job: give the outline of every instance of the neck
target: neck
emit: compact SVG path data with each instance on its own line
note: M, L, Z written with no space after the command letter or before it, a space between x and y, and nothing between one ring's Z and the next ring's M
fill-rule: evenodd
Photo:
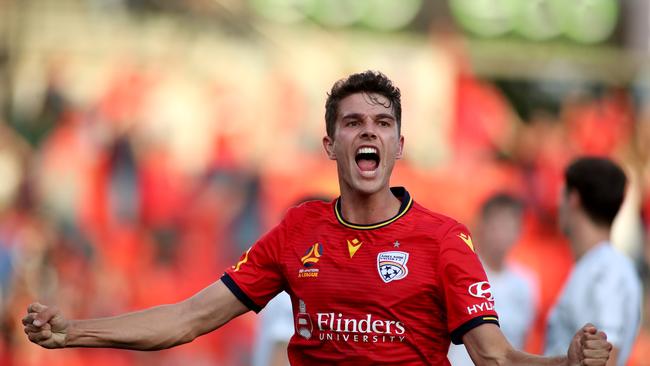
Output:
M601 242L610 240L610 227L606 225L599 225L594 223L586 217L581 217L571 232L569 237L573 253L576 260L580 259L584 254Z
M341 214L346 221L356 224L364 225L368 225L388 220L393 217L398 213L401 203L392 193L388 187L380 191L372 194L361 194L357 192L341 192Z

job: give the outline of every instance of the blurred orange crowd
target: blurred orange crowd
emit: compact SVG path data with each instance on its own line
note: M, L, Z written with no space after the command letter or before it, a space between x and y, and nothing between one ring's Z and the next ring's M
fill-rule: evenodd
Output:
M265 231L278 222L289 205L306 196L336 197L338 187L334 163L326 159L311 126L321 124L320 110L309 110L314 99L324 104L326 89L316 96L303 80L280 67L257 72L266 76L255 85L268 100L248 100L237 92L247 88L230 79L211 79L199 88L179 89L166 67L140 67L137 62L115 63L106 69L102 90L74 99L65 78L84 69L63 57L52 57L47 64L43 97L25 103L29 109L16 108L11 121L0 122L0 296L0 365L37 365L47 360L49 365L249 365L256 318L250 313L190 344L157 353L72 349L47 351L28 342L19 323L28 304L35 300L58 306L69 318L102 317L184 299L214 281ZM526 349L534 353L542 352L546 316L573 264L571 252L556 227L556 210L565 165L577 155L592 154L609 156L624 165L643 199L635 204L642 221L622 224L622 231L650 231L650 114L629 88L603 86L597 91L576 89L562 95L554 110L531 108L524 114L499 80L483 80L473 75L456 59L448 90L450 125L429 138L449 144L448 154L442 146L417 144L418 150L446 156L433 163L423 163L416 153L409 155L409 141L433 132L407 126L418 121L405 120L406 158L397 165L392 184L406 186L418 203L456 218L471 227L481 201L495 191L508 191L523 197L527 208L524 234L510 258L528 267L539 277L539 312ZM629 366L650 364L650 297L646 291L644 323ZM175 98L175 92L192 95L209 106L202 115L185 114L166 102ZM649 288L650 234L629 251ZM405 108L433 104L437 96L411 101L404 99ZM251 123L250 109L263 108L265 114ZM398 78L416 84L417 72L412 73ZM175 118L175 123L165 123L166 118Z
M99 317L181 300L213 281L265 230L280 218L287 205L305 195L336 195L336 179L333 164L319 151L304 151L294 166L282 170L254 168L235 158L238 139L216 131L211 138L215 142L204 171L187 173L179 169L165 148L145 139L132 128L121 128L120 123L135 113L155 86L155 77L141 74L136 68L117 71L107 92L90 105L76 106L66 102L53 76L39 113L22 125L0 124L1 158L10 159L18 176L15 194L5 201L0 212L0 278L2 286L2 365L33 365L46 358L53 365L219 364L247 365L255 318L248 315L192 344L159 353L144 353L104 350L43 351L26 341L18 322L27 304L34 300L57 305L70 317ZM571 267L571 253L555 227L555 212L564 166L572 157L582 154L609 155L633 168L641 162L648 122L639 119L627 90L609 90L599 97L567 96L558 115L536 114L527 121L514 119L507 99L493 83L462 74L456 80L454 117L450 137L454 154L447 164L423 170L407 160L399 164L392 184L406 186L420 203L471 224L478 205L489 194L503 189L524 197L528 208L525 234L511 256L537 273L540 281L540 312L528 346L529 351L541 352L545 317ZM648 328L644 328L632 365L642 365L648 348ZM646 242L644 258L636 258L640 267L646 264L650 250ZM650 199L644 203L647 221ZM295 131L290 124L284 133Z

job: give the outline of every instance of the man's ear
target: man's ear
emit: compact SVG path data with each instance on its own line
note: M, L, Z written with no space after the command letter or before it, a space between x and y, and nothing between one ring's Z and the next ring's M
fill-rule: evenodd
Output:
M400 159L403 157L403 153L404 139L403 135L400 135L399 141L398 144L399 144L397 153L395 157L396 159Z
M569 207L574 208L579 208L582 206L580 196L577 190L573 189L566 194L568 194L567 199L567 200Z
M331 137L327 136L324 136L322 140L323 146L330 160L336 160L336 156L334 150L334 141Z

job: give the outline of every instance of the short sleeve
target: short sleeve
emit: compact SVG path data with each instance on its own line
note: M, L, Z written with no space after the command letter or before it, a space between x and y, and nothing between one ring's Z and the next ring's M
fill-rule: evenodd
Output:
M258 312L276 295L284 289L284 279L279 261L279 253L286 238L286 217L281 223L266 234L242 255L239 261L225 272L221 279L234 295L251 310Z
M456 223L442 235L440 246L439 266L438 270L441 276L447 311L447 325L453 344L462 344L462 337L468 331L484 323L498 324L498 317L494 307L494 299L491 288L484 270L474 248L474 244L467 228L461 224Z

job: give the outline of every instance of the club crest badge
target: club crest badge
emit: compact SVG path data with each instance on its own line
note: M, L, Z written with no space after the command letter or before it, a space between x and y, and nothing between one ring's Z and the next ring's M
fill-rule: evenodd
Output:
M378 254L377 261L377 268L381 279L386 283L397 280L400 280L406 277L408 273L407 262L408 262L409 254L401 251L390 251L388 252L382 252Z

